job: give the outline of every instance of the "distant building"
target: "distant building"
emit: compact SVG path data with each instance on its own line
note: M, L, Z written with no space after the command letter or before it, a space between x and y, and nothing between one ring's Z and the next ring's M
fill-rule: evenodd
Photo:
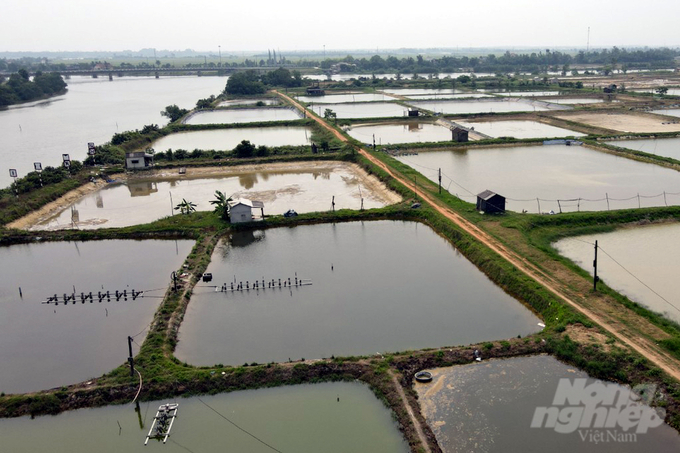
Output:
M477 211L482 212L489 214L496 213L505 213L505 197L497 194L489 190L485 190L485 191L477 195L477 206L476 204Z
M126 152L126 169L142 169L147 168L153 165L153 155L142 151L138 151L134 152Z
M321 96L325 95L325 91L321 88L320 87L318 82L317 82L312 85L313 86L307 87L306 91L307 95L312 96Z
M408 116L411 117L418 117L419 115L419 109L413 108L409 108L408 111Z
M451 130L452 132L452 141L459 142L468 142L468 130L458 127L456 127Z
M241 199L239 200L235 200L229 203L230 207L230 223L237 223L250 222L256 219L253 215L253 209L260 209L260 219L264 219L264 211L263 213L264 204L259 201L253 201L245 199Z

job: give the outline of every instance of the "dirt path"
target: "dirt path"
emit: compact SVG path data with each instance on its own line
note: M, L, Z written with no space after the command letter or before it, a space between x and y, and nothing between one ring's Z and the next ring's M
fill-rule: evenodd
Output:
M467 233L505 259L519 270L536 281L561 300L592 320L614 336L621 342L638 352L675 379L680 381L680 364L678 360L662 351L652 340L641 337L634 331L623 329L620 322L605 314L598 313L584 306L574 297L567 296L569 290L562 284L518 254L504 246L501 242L491 236L469 221L459 215L427 193L421 190L419 194L423 200L429 204L438 212L453 222ZM391 168L365 150L360 148L359 152L374 164L378 166L406 187L411 187L413 183L400 175L396 174ZM339 140L348 141L342 134L315 115L309 116L334 134ZM296 107L304 111L301 105L286 95L278 93ZM585 298L588 296L580 295Z
M402 402L407 411L408 415L412 422L415 427L418 437L422 445L423 449L426 453L432 453L428 443L427 438L424 433L421 425L416 418L412 408L408 402L406 396L402 387L392 369L388 369L388 373L390 376Z

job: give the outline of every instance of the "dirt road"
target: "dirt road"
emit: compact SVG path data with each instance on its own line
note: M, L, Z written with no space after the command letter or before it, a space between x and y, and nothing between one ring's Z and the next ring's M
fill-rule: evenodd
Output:
M680 381L680 362L657 346L652 340L638 336L633 332L619 329L620 323L605 314L597 313L585 307L574 298L567 296L568 292L561 283L507 247L472 223L462 217L423 190L418 193L424 201L429 204L442 215L449 219L471 236L491 249L509 262L519 270L539 283L561 300L592 320L614 336L621 342L642 355L675 379ZM365 150L360 148L359 152L374 164L378 166L402 184L410 188L413 183L400 175L396 174L392 169ZM309 116L331 132L339 139L346 143L347 139L340 132L312 113ZM304 107L288 96L277 92L282 97L301 110L305 111Z

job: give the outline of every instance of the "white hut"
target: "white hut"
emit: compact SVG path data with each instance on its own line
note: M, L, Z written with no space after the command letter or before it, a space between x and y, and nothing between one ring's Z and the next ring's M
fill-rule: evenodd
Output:
M259 201L253 201L246 199L241 199L230 202L230 223L236 223L249 222L254 220L253 212L253 208L259 208L261 211L261 218L264 218L263 207L264 209L264 204Z

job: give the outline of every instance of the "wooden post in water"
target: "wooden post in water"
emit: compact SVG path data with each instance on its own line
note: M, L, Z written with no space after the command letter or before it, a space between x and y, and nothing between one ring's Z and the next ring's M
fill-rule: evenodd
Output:
M132 352L132 342L133 340L131 336L128 336L129 356L128 360L130 365L130 375L134 377L134 360Z
M539 198L537 196L536 200L537 200L538 207L538 211L539 215L541 213L540 204Z
M336 197L332 196L332 210L334 213L335 209L335 205L334 198Z
M598 242L596 239L594 247L594 259L593 263L594 269L593 285L593 289L596 293L597 289L597 282L599 281L599 277L597 275L597 256L598 246Z

